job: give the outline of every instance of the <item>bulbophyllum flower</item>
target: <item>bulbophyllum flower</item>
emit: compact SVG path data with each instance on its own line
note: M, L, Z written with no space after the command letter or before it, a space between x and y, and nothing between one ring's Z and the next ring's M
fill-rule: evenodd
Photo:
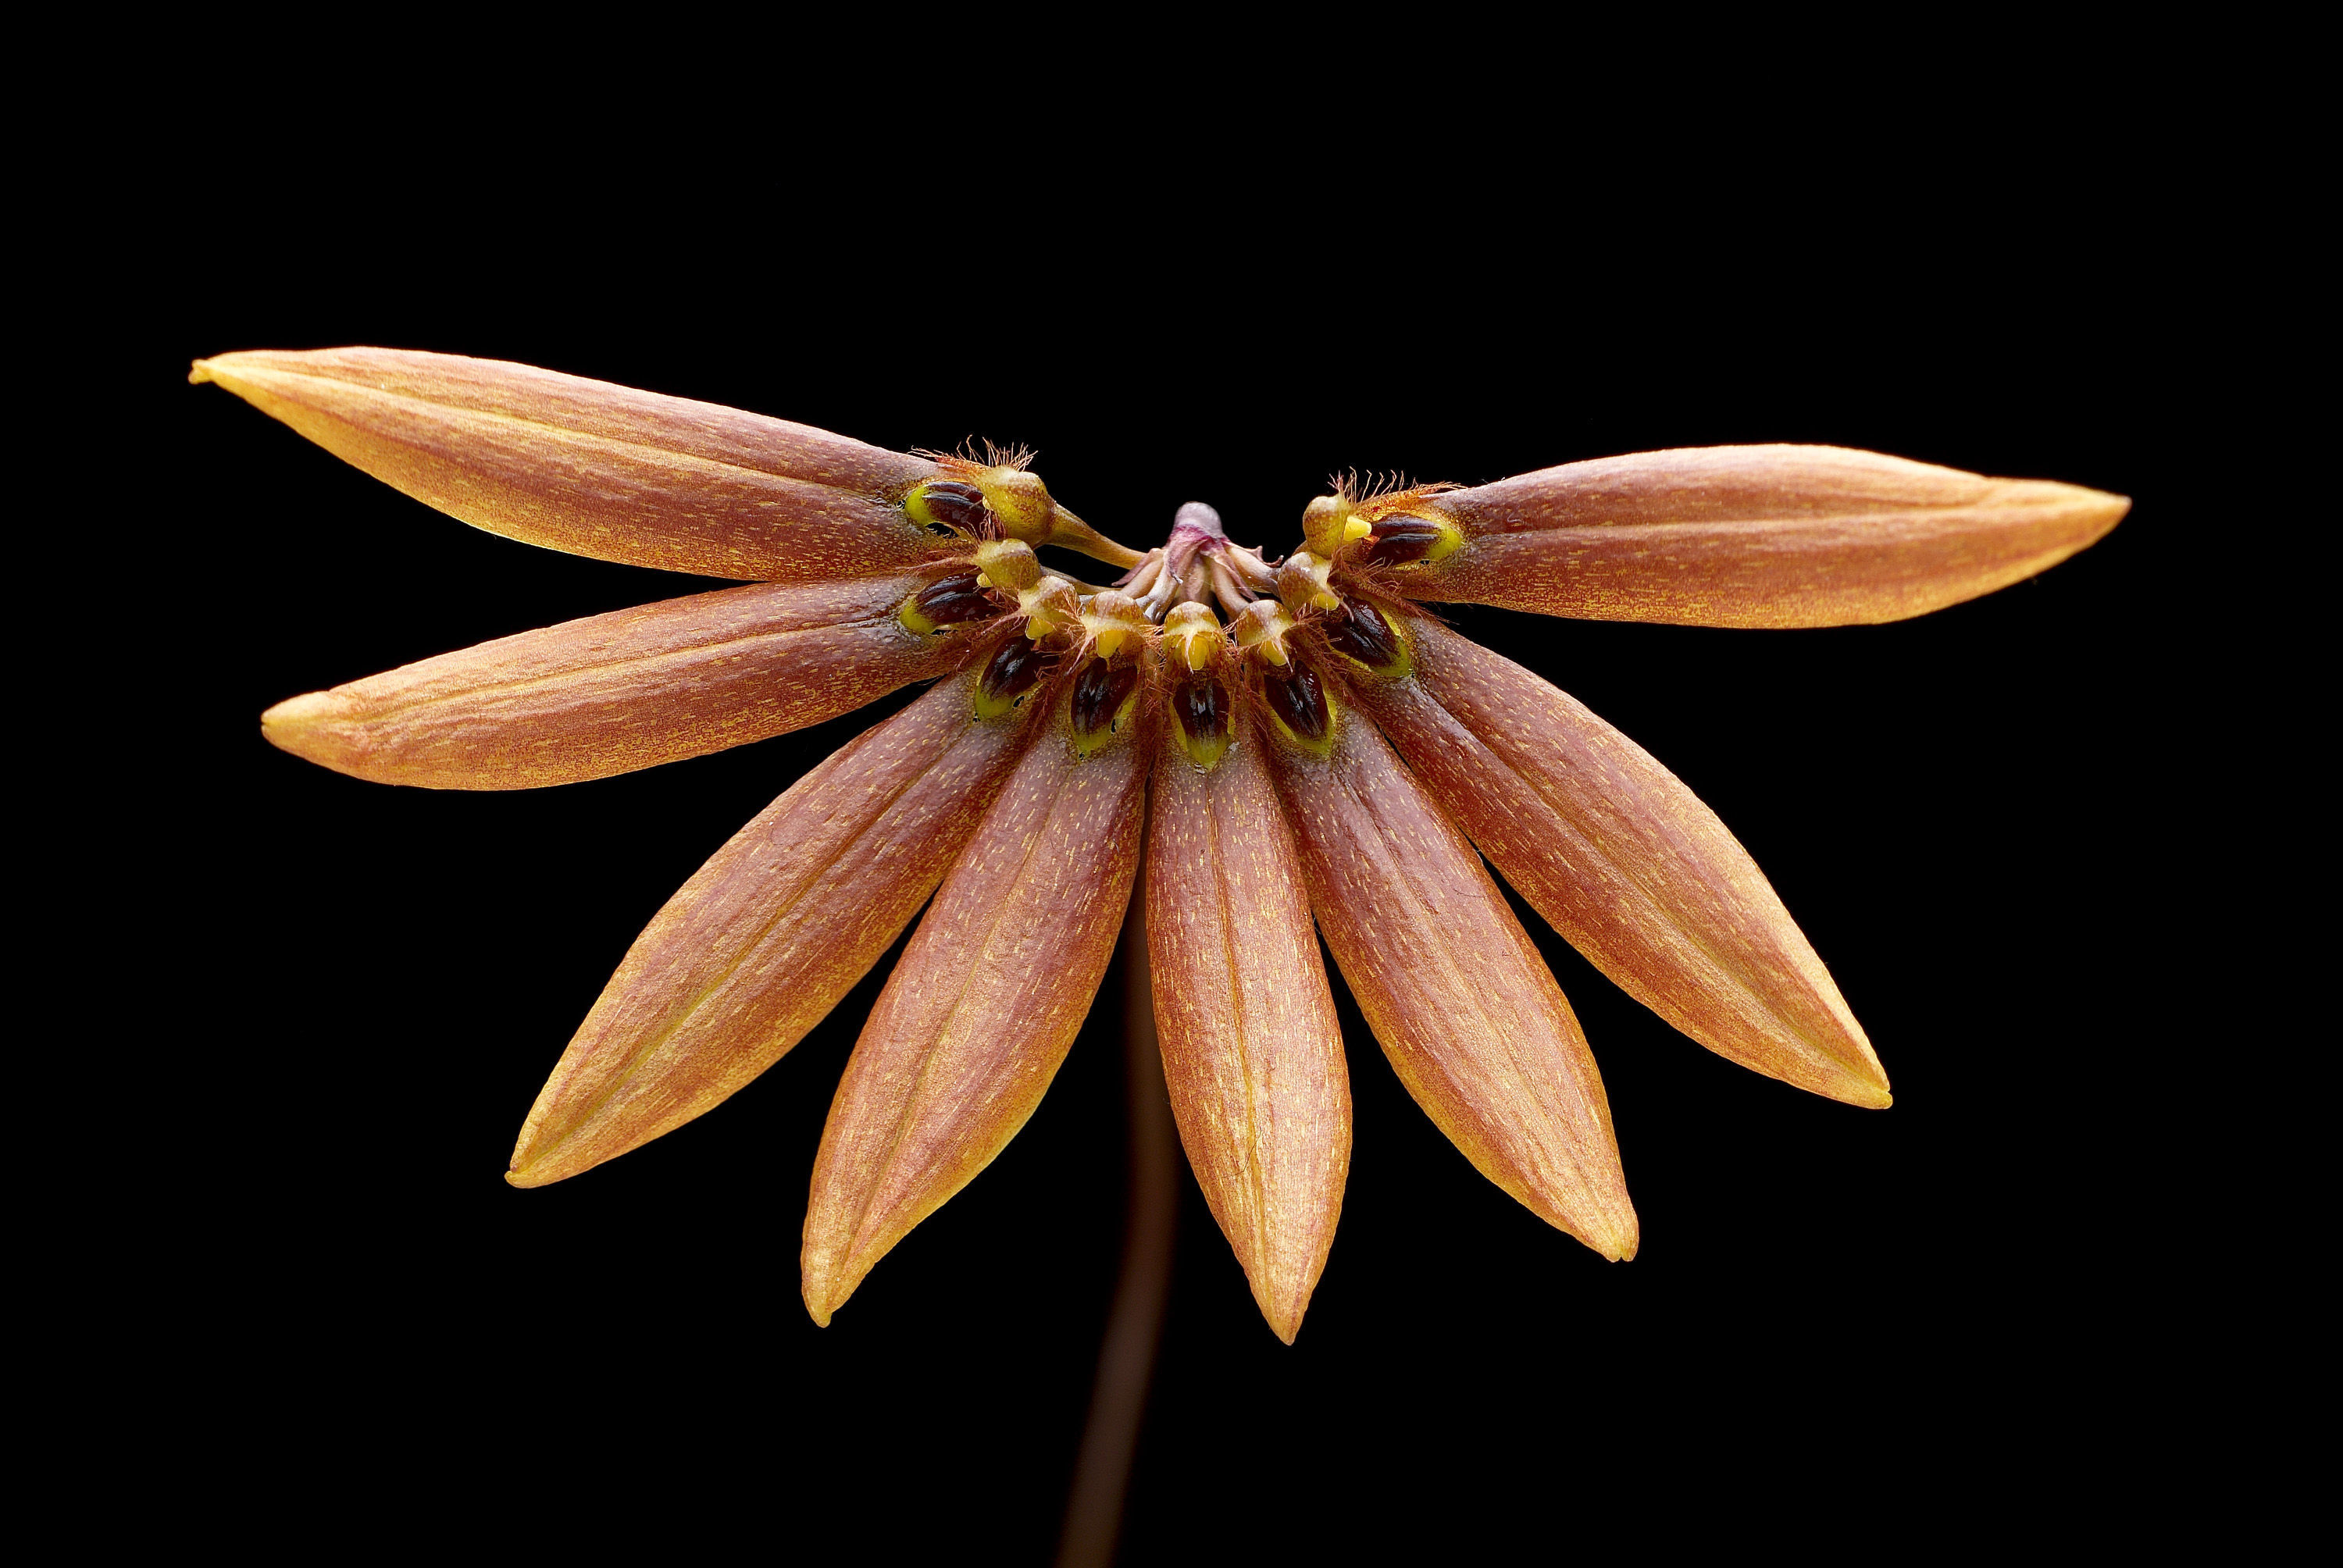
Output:
M1491 877L1492 867L1607 976L1705 1048L1802 1089L1865 1107L1889 1104L1887 1077L1826 970L1725 824L1653 758L1536 674L1457 635L1425 606L1465 601L1545 614L1729 627L1822 627L1908 618L2019 581L2095 541L2124 516L2126 499L2057 483L1994 479L1863 452L1788 446L1686 449L1571 464L1477 487L1338 488L1304 509L1301 548L1277 561L1231 542L1210 507L1183 507L1164 546L1140 554L1063 508L1021 458L900 454L789 422L512 365L429 354L349 349L227 354L194 368L358 467L468 524L559 550L749 583L500 639L277 705L262 719L273 744L359 779L438 788L514 789L603 777L795 730L921 680L930 689L794 783L679 890L629 950L526 1118L508 1180L528 1188L577 1175L709 1111L793 1048L926 908L847 1065L816 1157L801 1257L807 1307L824 1324L884 1254L997 1156L1040 1102L1101 984L1140 867L1156 1013L1172 1110L1192 1168L1272 1330L1291 1342L1325 1261L1342 1201L1352 1131L1345 1059L1312 920L1407 1091L1482 1172L1546 1221L1611 1259L1632 1257L1638 1239L1601 1078L1568 1002ZM1071 547L1121 572L1111 586L1046 570L1042 546Z

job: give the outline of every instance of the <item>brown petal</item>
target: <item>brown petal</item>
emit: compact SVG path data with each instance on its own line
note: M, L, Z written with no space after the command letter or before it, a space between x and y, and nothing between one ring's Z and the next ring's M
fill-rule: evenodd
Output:
M538 1096L517 1144L508 1181L536 1187L576 1174L656 1138L714 1107L784 1055L873 964L935 888L1034 730L1024 715L972 722L973 672L949 679L827 759L734 837L668 902L632 947Z
M1139 851L1149 749L1130 733L1085 757L1075 747L1068 716L1068 682L1051 695L1051 729L1028 751L940 889L876 1004L842 1078L820 1144L803 1234L803 1293L813 1321L823 1325L885 1253L990 1162L1031 1114L1065 1055L1101 980L1123 917Z
M937 469L934 463L787 421L499 361L379 348L237 352L196 362L191 380L216 382L366 472L473 526L532 544L608 560L724 578L804 582L905 569L927 558L933 539L890 502Z
M1155 769L1145 898L1157 1026L1174 1119L1205 1197L1246 1271L1263 1315L1282 1340L1292 1343L1328 1255L1340 1211L1351 1145L1352 1109L1341 1036L1311 919L1308 897L1292 835L1262 761L1262 740L1241 729L1237 742L1209 772L1200 772L1177 745L1163 745Z
M1279 736L1263 748L1294 830L1319 925L1371 1026L1409 1091L1481 1172L1536 1213L1614 1260L1634 1255L1638 1233L1596 1065L1553 976L1463 837L1376 730L1350 709L1350 693L1330 679L1336 700L1333 742L1322 761Z
M1757 446L1678 449L1572 464L1439 496L1427 505L1458 523L1465 540L1452 555L1398 571L1405 593L1417 599L1476 602L1566 617L1727 627L1783 628L1880 622L1912 617L1992 591L2039 572L2100 538L2128 511L2127 498L2058 483L1992 478L1866 452L1824 447Z
M280 748L334 769L373 781L449 789L518 789L600 778L773 737L849 712L903 685L945 673L968 657L968 635L917 636L896 615L900 605L926 579L909 575L831 583L748 586L643 606L506 638L276 705L262 717L264 736Z
M1423 779L1438 794L1491 860L1554 928L1617 984L1703 1045L1754 1070L1849 1103L1875 1108L1890 1103L1885 1074L1835 985L1761 872L1720 820L1684 785L1625 737L1532 672L1423 618L1406 621L1414 661L1411 678L1361 685L1358 697Z

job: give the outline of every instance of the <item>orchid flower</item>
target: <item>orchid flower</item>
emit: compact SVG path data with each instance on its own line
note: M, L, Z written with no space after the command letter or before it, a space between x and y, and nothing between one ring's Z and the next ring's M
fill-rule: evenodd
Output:
M1831 977L1752 859L1712 810L1634 743L1531 670L1458 635L1428 606L1467 602L1547 615L1742 628L1839 626L1913 617L2018 582L2096 541L2124 516L2126 499L2064 484L1994 478L1838 447L1764 445L1656 452L1566 465L1476 487L1338 485L1303 508L1298 548L1278 559L1231 541L1211 506L1183 506L1160 548L1123 547L1061 506L1021 454L901 454L786 421L506 363L378 349L224 354L194 368L365 471L475 527L560 551L748 583L507 638L277 705L262 719L271 743L357 779L443 789L518 789L605 777L800 729L922 681L925 693L808 772L720 849L653 918L582 1023L520 1130L508 1180L530 1188L574 1176L699 1118L789 1052L920 917L847 1065L816 1158L800 1258L806 1306L824 1324L884 1255L997 1156L1038 1106L1100 987L1139 876L1158 1034L1181 1142L1272 1330L1291 1343L1325 1263L1342 1203L1353 1126L1346 1065L1320 936L1406 1090L1483 1174L1550 1223L1613 1260L1634 1256L1639 1236L1595 1060L1557 983L1492 878L1492 869L1605 975L1704 1048L1801 1089L1867 1108L1890 1103L1886 1073ZM1048 568L1039 549L1081 552L1121 575L1094 585Z

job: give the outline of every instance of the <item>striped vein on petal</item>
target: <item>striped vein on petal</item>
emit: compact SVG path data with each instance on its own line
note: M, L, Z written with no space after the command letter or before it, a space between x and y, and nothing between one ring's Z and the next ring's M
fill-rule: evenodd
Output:
M713 1108L779 1059L870 970L934 890L1033 737L1032 714L1020 711L989 722L971 719L975 675L953 676L829 758L735 836L667 903L635 943L574 1038L530 1111L513 1154L511 1182L534 1187L576 1174L656 1138Z
M1064 1058L1102 978L1121 928L1138 858L1150 751L1143 733L1130 733L1086 755L1076 747L1068 712L1073 682L1061 679L1049 695L1047 726L1002 789L943 883L878 1000L842 1076L817 1155L802 1241L803 1292L810 1316L823 1325L890 1248L981 1171L1031 1117Z
M1267 774L1263 745L1241 715L1235 742L1208 771L1200 771L1176 744L1160 749L1151 799L1144 900L1157 1025L1174 1121L1209 1206L1231 1242L1272 1331L1291 1344L1322 1271L1340 1214L1351 1145L1352 1105L1340 1030L1311 919L1308 892L1291 829Z
M510 789L598 779L768 739L847 713L905 685L946 674L968 658L973 639L961 628L924 637L903 625L898 608L929 578L917 573L838 582L754 585L640 606L512 636L280 703L263 715L264 736L283 749L338 771L373 781L447 789Z
M777 418L504 362L383 348L235 352L196 362L191 379L216 382L362 470L472 526L518 540L597 558L720 578L800 582L903 571L930 558L937 541L897 504L905 491L939 472L937 463Z
M1634 742L1533 672L1423 617L1406 620L1414 671L1401 680L1360 683L1359 699L1492 862L1555 930L1624 990L1704 1046L1754 1070L1846 1102L1875 1108L1889 1104L1888 1082L1866 1038L1823 964L1746 850L1694 793Z
M1337 699L1332 743L1322 759L1279 739L1268 747L1272 773L1292 825L1320 928L1374 1033L1410 1093L1475 1167L1534 1212L1613 1260L1634 1255L1638 1236L1600 1075L1576 1020L1548 969L1464 838L1372 724L1358 720L1347 688L1329 678Z
M1572 464L1430 498L1422 509L1446 518L1463 534L1462 545L1437 559L1402 568L1394 576L1411 598L1470 602L1560 616L1722 627L1788 628L1882 622L1916 616L1985 594L2044 570L2103 537L2128 510L2128 499L2066 484L1989 477L1864 451L1810 446L1747 446L1658 451Z

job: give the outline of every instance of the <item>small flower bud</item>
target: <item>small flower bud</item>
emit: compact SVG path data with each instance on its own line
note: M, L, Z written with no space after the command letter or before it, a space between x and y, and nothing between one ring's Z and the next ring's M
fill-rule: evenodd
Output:
M982 471L975 478L987 504L1005 532L1013 538L1037 544L1050 538L1054 506L1040 476L1025 470L1005 467L995 467Z
M1139 601L1118 590L1107 589L1091 597L1084 602L1081 618L1098 656L1108 658L1142 645L1153 628Z
M1040 585L1042 573L1031 546L1014 539L980 544L975 556L986 584L1020 596Z
M1290 611L1298 616L1310 609L1338 610L1342 602L1328 585L1332 564L1306 551L1301 551L1289 558L1276 571L1277 596Z
M1367 536L1370 526L1355 516L1356 504L1345 497L1335 495L1316 498L1306 507L1303 520L1303 533L1308 550L1322 560L1333 561L1345 543Z
M1161 636L1168 656L1192 673L1205 670L1223 658L1228 639L1213 613L1206 606L1192 601L1174 607L1164 618Z
M1251 603L1232 623L1231 629L1239 647L1275 666L1283 666L1290 660L1283 638L1293 629L1293 620L1280 603L1265 599Z
M1051 575L1042 578L1037 587L1019 595L1021 608L1028 618L1026 635L1037 641L1059 629L1081 624L1081 611L1080 595L1069 580Z

